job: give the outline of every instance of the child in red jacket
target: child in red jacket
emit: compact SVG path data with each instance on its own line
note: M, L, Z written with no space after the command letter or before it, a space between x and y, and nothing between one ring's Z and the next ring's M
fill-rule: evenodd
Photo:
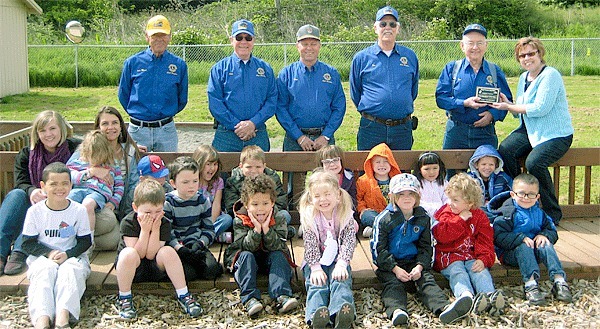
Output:
M479 314L486 311L492 314L501 314L506 304L506 298L501 290L495 290L492 278L488 269L492 267L495 261L495 254L493 242L493 230L486 215L480 208L482 202L481 197L481 189L475 180L466 174L462 173L452 177L445 190L450 201L435 213L435 217L439 222L432 227L433 235L437 242L435 248L434 269L441 272L449 281L450 286L457 299L472 299L472 313Z

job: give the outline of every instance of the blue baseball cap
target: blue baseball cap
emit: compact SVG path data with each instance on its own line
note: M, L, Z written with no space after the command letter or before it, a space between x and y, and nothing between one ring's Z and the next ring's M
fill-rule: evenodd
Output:
M254 28L253 23L245 19L244 19L236 21L232 25L232 29L231 36L233 37L241 33L245 33L254 36Z
M480 24L474 23L476 24L471 24L466 27L463 33L463 35L465 35L471 32L476 32L481 34L485 37L487 38L487 30Z
M161 178L165 177L169 175L169 169L165 165L163 161L159 156L155 155L149 155L141 158L138 163L138 171L140 176L151 176L155 178Z
M398 20L398 14L397 10L390 6L386 6L382 8L380 8L377 12L376 17L376 21L380 21L384 16L389 15L393 16L396 20L397 22Z

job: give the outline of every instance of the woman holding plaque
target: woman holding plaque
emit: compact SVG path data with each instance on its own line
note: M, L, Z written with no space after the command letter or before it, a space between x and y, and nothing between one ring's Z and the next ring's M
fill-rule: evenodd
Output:
M516 104L509 102L505 95L501 94L501 102L492 104L496 109L509 111L515 115L519 115L521 123L519 127L508 136L500 145L498 150L504 161L504 171L513 178L520 173L519 158L526 157L525 168L539 180L540 198L544 210L553 220L556 225L562 219L562 212L559 206L551 176L547 167L559 160L571 146L574 131L569 113L564 84L560 73L555 69L546 65L544 58L545 49L542 43L538 38L530 37L520 38L515 47L515 58L526 71L521 74L518 84Z

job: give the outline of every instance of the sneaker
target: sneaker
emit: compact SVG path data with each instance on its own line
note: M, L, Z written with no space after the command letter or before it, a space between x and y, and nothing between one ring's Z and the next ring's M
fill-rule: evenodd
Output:
M233 240L233 233L231 232L224 232L217 236L216 241L220 243L222 243L231 244Z
M354 321L354 317L355 311L354 306L350 303L346 302L342 304L342 305L335 318L334 328L341 328L346 329L351 328Z
M488 311L491 306L489 297L487 293L479 292L479 294L478 292L473 300L473 304L471 309L471 313L478 315L479 315L487 311Z
M312 328L317 329L322 329L326 328L329 323L330 319L329 309L325 306L321 306L316 310L312 317L311 324Z
M26 262L27 255L21 252L17 251L13 251L9 257L5 265L4 270L4 274L11 275L17 275L23 273L27 268Z
M546 303L544 294L541 293L537 284L536 284L529 287L524 287L524 290L525 298L530 304L535 305L545 305Z
M246 302L244 306L248 314L248 316L253 316L257 314L263 310L263 306L261 302L255 298L252 298Z
M288 226L287 229L288 233L287 234L287 240L290 240L296 236L296 228L292 226Z
M199 303L196 300L191 293L188 292L187 294L178 297L177 299L180 305L184 310L186 314L187 314L193 318L197 317L203 313L203 309Z
M363 229L362 236L366 238L371 238L371 237L373 233L373 228L369 226L367 226Z
M131 320L137 318L137 312L133 303L132 295L127 295L129 296L121 297L119 296L115 304L120 317L123 320Z
M504 310L506 306L507 302L507 299L505 295L501 289L498 289L493 292L489 297L490 303L489 314L494 316L495 315L500 315L504 314Z
M401 309L395 309L393 313L392 320L392 324L395 326L405 325L408 324L408 314L404 311Z
M473 302L472 296L462 296L453 302L445 307L439 317L441 322L445 324L449 324L454 322L459 319L467 315L471 309Z
M277 298L277 305L279 313L286 313L296 308L299 304L296 298L285 295L282 295Z
M556 299L563 302L571 303L572 301L572 295L570 291L569 287L567 283L563 281L561 282L555 281L553 285L551 290L554 297Z

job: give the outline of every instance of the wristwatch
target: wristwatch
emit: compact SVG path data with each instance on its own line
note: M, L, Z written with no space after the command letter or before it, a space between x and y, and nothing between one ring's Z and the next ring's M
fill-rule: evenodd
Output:
M328 141L330 141L330 138L324 135L321 136L323 137Z

